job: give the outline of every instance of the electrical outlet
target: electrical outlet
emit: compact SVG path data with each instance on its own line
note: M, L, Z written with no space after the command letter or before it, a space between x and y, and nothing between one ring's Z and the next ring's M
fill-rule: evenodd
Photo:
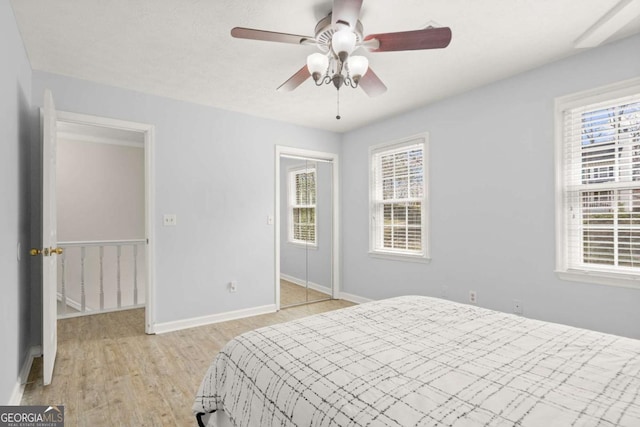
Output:
M163 225L166 226L176 226L177 224L177 218L176 214L164 214L163 219Z
M442 285L441 288L441 298L446 298L447 296L448 290L447 285Z
M471 290L470 292L469 290L469 302L475 304L477 303L477 295L476 291Z
M230 281L228 285L229 292L234 293L237 291L237 281Z
M523 314L523 305L521 301L519 300L515 300L514 298L513 303L513 313L521 315Z

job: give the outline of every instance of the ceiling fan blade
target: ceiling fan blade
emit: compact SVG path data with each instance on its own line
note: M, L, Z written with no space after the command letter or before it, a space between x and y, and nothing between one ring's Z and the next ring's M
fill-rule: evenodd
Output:
M355 30L359 17L363 0L334 0L332 11L332 25L341 24L346 25Z
M448 27L442 27L438 28L428 28L420 30L393 33L373 34L365 36L365 46L367 41L377 39L379 46L370 50L373 52L401 51L444 48L448 46L452 37L451 29Z
M308 70L307 65L304 65L303 67L280 86L277 89L277 91L282 91L287 92L292 91L299 86L311 76Z
M276 32L275 32L239 27L236 27L231 30L231 36L238 38L267 41L296 44L302 44L309 41L315 42L314 38L309 36L298 35Z
M386 92L387 88L384 84L379 78L373 71L370 67L364 75L360 80L358 84L368 96L373 97L380 95L385 92Z

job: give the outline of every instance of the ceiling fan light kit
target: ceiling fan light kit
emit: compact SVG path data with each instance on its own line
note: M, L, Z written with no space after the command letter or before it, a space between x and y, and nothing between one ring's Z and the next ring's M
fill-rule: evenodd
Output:
M306 63L303 67L278 88L278 91L293 91L311 76L317 86L332 83L338 91L344 85L354 88L360 87L370 97L380 95L387 90L386 86L369 67L369 60L364 56L351 54L361 47L371 52L380 52L433 49L448 47L451 39L451 30L447 27L436 28L430 27L420 30L391 33L374 34L363 37L363 27L359 19L363 0L334 0L331 14L317 22L314 37L237 27L231 29L231 35L236 38L258 40L305 45L314 44L323 53L317 52L308 56Z
M317 86L325 84L333 83L337 90L344 84L354 88L358 87L358 83L362 76L364 76L368 68L368 59L363 56L349 56L349 50L354 50L352 49L334 50L335 55L327 56L330 54L314 53L307 57L307 68Z
M356 36L354 32L348 28L344 28L334 33L331 39L331 46L334 53L343 61L345 60L347 56L351 54L355 48L356 44Z
M325 54L319 53L313 53L307 57L307 68L313 79L317 82L320 78L323 73L325 73L329 66L329 58Z
M356 84L359 82L360 78L366 74L368 67L369 62L367 58L363 56L359 56L350 56L347 62L347 67L354 80Z

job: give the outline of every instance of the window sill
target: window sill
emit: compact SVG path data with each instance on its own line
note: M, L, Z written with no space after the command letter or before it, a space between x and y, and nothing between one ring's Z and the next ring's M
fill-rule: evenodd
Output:
M640 289L640 275L611 273L589 270L569 270L565 271L555 271L557 277L563 280L612 286L636 289Z
M373 251L369 251L369 256L375 258L386 259L390 260L411 262L424 263L430 263L431 260L432 259L424 255L403 254L387 252Z
M313 244L309 243L296 242L290 241L286 241L289 245L303 249L306 249L317 250L318 248L317 242Z

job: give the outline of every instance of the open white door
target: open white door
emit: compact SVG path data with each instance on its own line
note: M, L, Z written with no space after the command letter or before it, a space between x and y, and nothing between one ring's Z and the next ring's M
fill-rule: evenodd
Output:
M42 177L43 181L42 204L43 225L42 236L43 273L42 280L43 314L43 332L42 341L43 363L43 382L45 386L51 384L57 350L57 255L63 251L57 247L56 202L56 186L57 116L52 94L50 90L46 90L44 94L44 106L42 115L43 137L43 166Z

